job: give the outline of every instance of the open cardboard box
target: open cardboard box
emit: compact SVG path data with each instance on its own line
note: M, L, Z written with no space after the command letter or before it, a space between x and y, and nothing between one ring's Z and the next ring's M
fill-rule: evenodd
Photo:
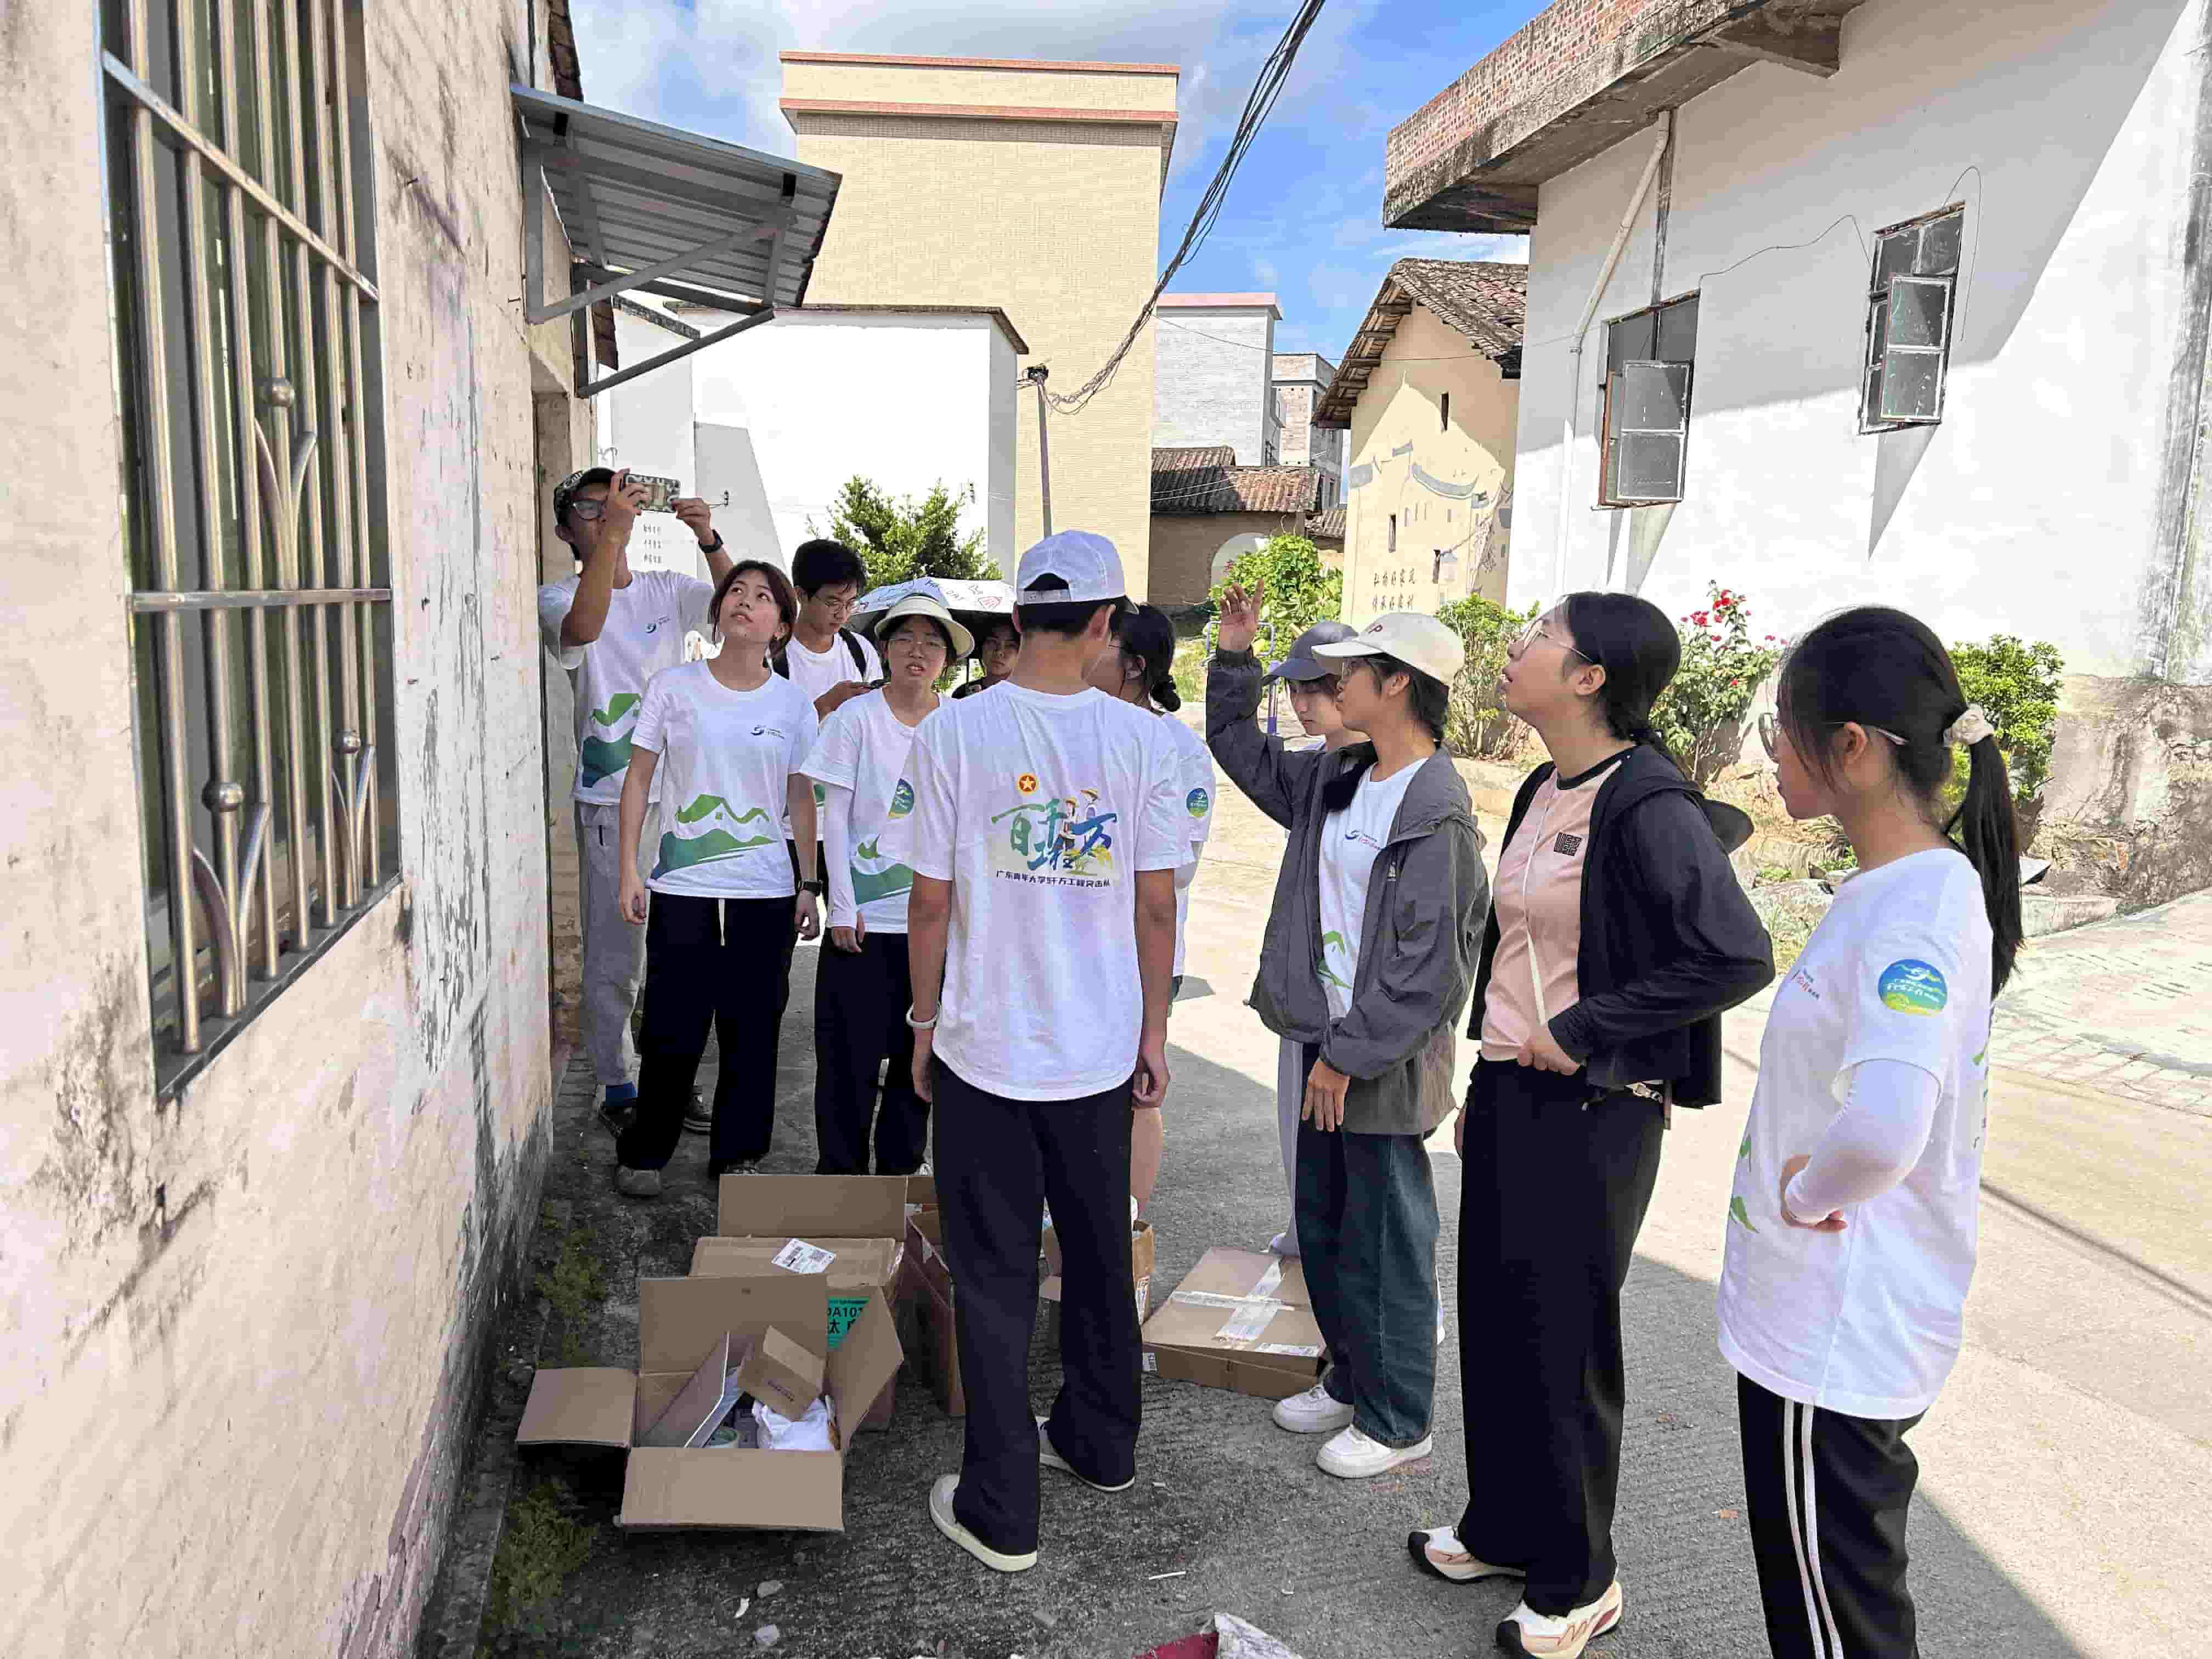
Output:
M965 1416L966 1402L959 1363L955 1319L955 1287L950 1265L943 1252L941 1214L934 1206L910 1212L907 1218L906 1251L900 1284L915 1340L908 1352L926 1376L940 1407L951 1417Z
M693 1276L787 1278L818 1275L827 1285L830 1349L834 1353L877 1291L890 1301L897 1297L905 1236L909 1176L724 1175L718 1188L717 1234L696 1240L691 1267ZM817 1275L795 1274L775 1261L795 1240L832 1255ZM861 1427L886 1427L895 1409L895 1385L890 1384L866 1411Z
M1210 1250L1145 1323L1146 1368L1158 1374L1265 1398L1285 1398L1312 1387L1322 1374L1325 1350L1299 1262L1272 1255L1218 1247Z
M1156 1265L1156 1238L1150 1222L1140 1220L1133 1223L1131 1232L1132 1264L1137 1316L1140 1325L1149 1314L1151 1281ZM1041 1299L1048 1304L1047 1324L1048 1337L1056 1339L1060 1304L1062 1295L1060 1253L1054 1230L1048 1225L1042 1235L1043 1279L1039 1291Z
M844 1464L864 1414L895 1373L902 1358L887 1298L877 1292L833 1353L830 1352L828 1296L821 1275L698 1277L640 1280L640 1369L561 1368L538 1371L516 1438L518 1446L599 1446L628 1450L619 1525L628 1528L782 1528L842 1531ZM696 1378L709 1356L762 1338L772 1328L823 1362L823 1384L840 1450L807 1451L648 1445L641 1442Z

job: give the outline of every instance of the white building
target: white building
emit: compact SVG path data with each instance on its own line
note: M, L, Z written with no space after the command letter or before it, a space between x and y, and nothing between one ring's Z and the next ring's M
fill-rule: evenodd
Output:
M987 551L1006 571L1012 569L1018 357L1029 349L1003 311L988 307L814 306L779 312L774 320L614 388L601 399L601 460L676 479L712 503L717 525L739 556L769 556L787 569L793 548L813 536L828 534L834 497L849 477L863 476L894 496L921 496L940 481L951 491L973 490L961 527L984 532ZM727 319L680 305L663 313L629 304L617 317L624 361L667 349L673 335L699 335ZM673 518L647 514L641 521L641 562L702 570L694 543Z
M1187 293L1161 295L1155 310L1154 447L1231 447L1238 466L1275 465L1280 456L1280 424L1272 386L1274 327L1282 316L1271 293Z
M2203 839L2182 835L2212 804L2194 760L2212 734L2212 596L2199 506L2212 267L2202 248L2212 143L2206 0L2043 0L1993 7L1958 0L1651 0L1613 7L1595 27L1582 5L1555 4L1390 135L1385 220L1400 228L1531 232L1510 603L1590 586L1638 589L1679 615L1715 580L1748 594L1759 625L1790 632L1844 605L1876 599L1911 609L1949 641L2009 633L2058 645L2070 676L2046 820L2109 835L2134 896L2212 882Z

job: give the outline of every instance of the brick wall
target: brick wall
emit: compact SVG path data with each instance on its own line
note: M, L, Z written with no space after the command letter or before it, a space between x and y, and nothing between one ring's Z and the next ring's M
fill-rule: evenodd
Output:
M1232 513L1184 515L1156 515L1152 520L1152 603L1164 606L1194 605L1206 599L1214 580L1213 565L1221 548L1233 538L1248 533L1264 537L1299 532L1302 515L1282 514Z

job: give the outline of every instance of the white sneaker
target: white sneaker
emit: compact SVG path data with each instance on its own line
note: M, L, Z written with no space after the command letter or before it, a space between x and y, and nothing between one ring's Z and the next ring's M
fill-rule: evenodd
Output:
M1355 1414L1354 1407L1335 1401L1322 1384L1318 1384L1297 1395L1277 1401L1273 1409L1273 1419L1279 1427L1294 1433L1331 1433L1351 1425Z
M1525 1576L1523 1569L1482 1561L1468 1552L1451 1526L1413 1531L1408 1536L1408 1550L1416 1566L1431 1575L1455 1583L1471 1583L1491 1576Z
M1110 1486L1091 1480L1056 1450L1049 1438L1047 1416L1038 1416L1036 1419L1039 1440L1039 1461L1041 1465L1066 1473L1096 1490L1103 1492L1121 1492L1133 1486L1133 1476L1116 1485Z
M1410 1446L1395 1449L1370 1438L1355 1425L1347 1425L1321 1448L1316 1463L1323 1471L1344 1479L1364 1479L1378 1475L1402 1464L1428 1457L1433 1449L1433 1436L1425 1436Z
M1274 1235L1268 1243L1268 1250L1276 1256L1297 1260L1300 1255L1293 1232L1287 1229Z
M1034 1567L1038 1559L1036 1550L1015 1555L993 1550L956 1519L953 1504L959 1480L958 1475L945 1475L934 1483L928 1499L931 1519L939 1532L984 1565L1003 1573L1018 1572Z
M1523 1601L1497 1629L1497 1643L1506 1653L1527 1656L1531 1659L1578 1659L1590 1641L1616 1627L1622 1615L1625 1598L1617 1578L1596 1601L1576 1608L1563 1617L1534 1613Z

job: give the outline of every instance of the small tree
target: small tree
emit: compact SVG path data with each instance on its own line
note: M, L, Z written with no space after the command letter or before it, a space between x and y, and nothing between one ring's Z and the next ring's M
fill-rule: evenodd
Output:
M1278 535L1233 562L1223 583L1216 585L1208 595L1217 608L1228 585L1250 588L1256 583L1265 585L1266 607L1253 648L1265 659L1280 657L1300 634L1320 620L1338 618L1342 610L1342 572L1324 569L1316 544L1303 535ZM1210 643L1214 631L1209 623L1207 634Z
M1514 611L1480 597L1470 597L1448 604L1436 614L1460 635L1465 648L1465 660L1451 687L1445 735L1446 747L1455 756L1502 760L1515 751L1524 729L1504 713L1498 697L1498 684L1509 647L1538 613L1540 607L1533 603L1526 611Z
M2028 642L2002 633L1984 642L1957 643L1948 647L1966 699L1984 710L1996 731L2000 749L2005 757L2016 805L2025 811L2035 799L2047 779L2054 738L2063 659L2055 646L2046 641ZM1963 781L1967 762L1962 750L1959 772Z
M1781 659L1781 642L1772 635L1755 642L1750 632L1745 599L1741 594L1710 582L1708 604L1680 621L1681 660L1677 674L1653 708L1652 725L1692 780L1702 784L1717 775L1738 751L1743 716L1750 708L1759 686Z
M952 580L988 580L999 577L998 567L983 553L984 534L980 529L962 536L959 526L960 513L975 500L973 485L965 485L955 495L939 480L919 502L914 497L892 497L870 480L854 475L841 487L830 507L830 524L825 533L809 520L810 534L825 534L855 549L866 566L868 588L926 576Z

